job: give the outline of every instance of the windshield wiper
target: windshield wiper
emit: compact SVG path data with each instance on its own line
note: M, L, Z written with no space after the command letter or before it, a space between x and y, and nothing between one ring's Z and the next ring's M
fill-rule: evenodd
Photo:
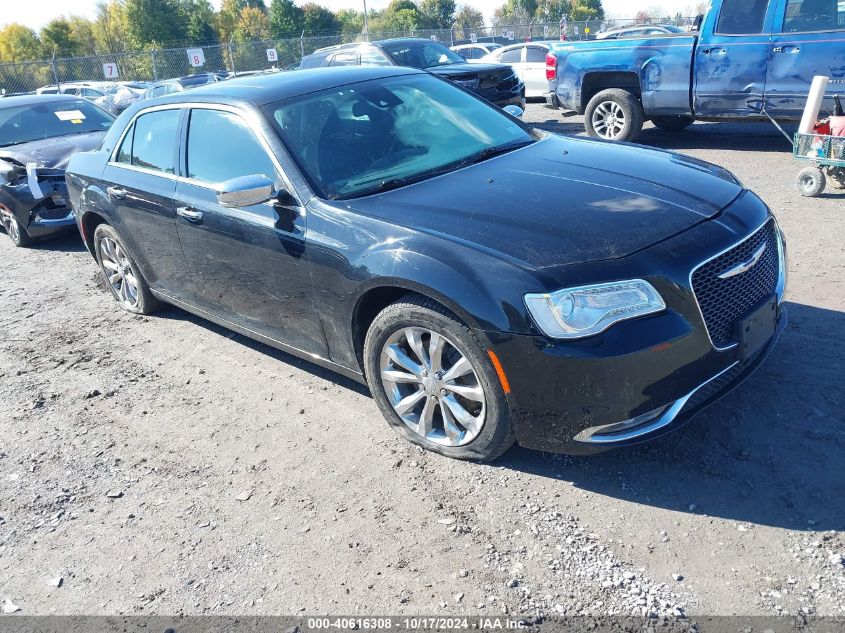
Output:
M521 148L534 142L533 140L528 140L497 146L486 148L475 153L460 161L456 164L455 168L459 168L479 163L499 155Z

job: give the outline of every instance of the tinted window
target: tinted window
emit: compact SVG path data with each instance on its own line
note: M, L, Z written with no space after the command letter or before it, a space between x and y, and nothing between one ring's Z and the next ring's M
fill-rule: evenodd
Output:
M192 110L188 135L187 170L190 178L212 183L219 183L237 177L256 174L262 174L275 181L275 170L272 162L266 151L242 118L233 113L213 110L198 109Z
M757 34L762 33L769 0L733 0L723 3L717 26L716 32L720 34Z
M484 103L449 83L424 73L352 84L306 95L266 107L269 117L275 122L284 141L311 182L324 198L342 198L359 196L412 180L420 180L444 171L452 171L465 161L483 160L478 153L488 148L511 148L532 142L533 138L525 127L509 118L499 109ZM226 155L218 140L215 146L217 154Z
M786 11L783 32L805 32L839 30L845 30L845 3L841 3L836 0L789 0Z
M473 47L471 54L471 59L480 59L487 55L487 52L483 48Z
M528 47L526 61L529 63L545 63L546 55L548 50L538 47Z
M471 59L474 51L470 48L461 48L454 51L464 59Z
M338 53L333 56L330 63L330 66L342 66L357 65L357 54L350 52L345 52L343 53Z
M114 118L85 100L69 98L65 100L55 101L51 99L29 105L16 106L3 108L0 99L0 146L7 146L50 138L106 130L111 126Z
M134 124L125 135L117 154L115 160L120 163L131 164L131 155L134 132Z
M461 56L435 41L398 41L400 42L380 44L384 51L391 57L397 65L424 69L456 63L461 63L465 61Z
M360 63L363 65L375 65L388 66L392 65L391 63L377 48L367 47L360 51Z
M503 63L517 63L521 61L522 49L521 47L519 48L511 49L503 52L499 54L499 61Z
M178 144L180 109L171 109L153 112L141 116L136 120L133 139L131 165L172 174L175 174L175 150Z

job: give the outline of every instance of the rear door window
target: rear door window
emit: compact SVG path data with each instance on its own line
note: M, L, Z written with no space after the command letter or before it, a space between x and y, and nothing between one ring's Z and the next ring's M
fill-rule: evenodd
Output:
M529 63L545 63L546 56L547 50L540 47L528 47L526 54L526 61Z
M392 64L382 52L373 47L368 47L360 50L360 63L364 65L391 66Z
M845 3L838 0L789 0L787 4L782 31L787 33L802 32L814 32L840 30L845 30Z
M357 54L350 52L344 52L342 53L338 53L333 56L329 65L332 66L348 66L357 65Z
M499 57L499 61L503 63L516 63L521 62L522 52L522 47L511 49L500 53Z
M265 148L242 118L235 113L209 109L194 109L191 113L188 135L187 152L187 174L189 178L210 183L219 183L237 177L259 174L267 177L275 181L275 167Z
M762 34L769 3L769 0L734 0L723 3L716 30L717 34L727 35L754 34Z
M134 125L134 132L132 136L131 164L134 166L170 174L175 174L175 151L178 146L181 109L168 109L148 113L137 118Z

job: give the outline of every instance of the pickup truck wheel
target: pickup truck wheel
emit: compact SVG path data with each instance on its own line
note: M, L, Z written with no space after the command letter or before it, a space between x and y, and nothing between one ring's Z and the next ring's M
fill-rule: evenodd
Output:
M651 121L656 127L664 131L671 132L681 131L689 127L694 121L693 117L679 116L659 116L657 117L652 117Z
M637 137L643 128L645 117L643 107L639 99L630 92L620 89L607 89L596 94L589 102L585 111L585 127L589 136L618 141L632 141Z
M807 167L800 172L798 178L798 185L801 195L805 197L815 197L819 195L824 191L826 183L825 175L819 167Z

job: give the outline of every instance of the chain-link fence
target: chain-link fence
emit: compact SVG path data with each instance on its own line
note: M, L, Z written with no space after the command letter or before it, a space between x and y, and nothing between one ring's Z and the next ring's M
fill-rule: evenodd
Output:
M297 66L302 58L318 49L349 42L411 36L431 39L449 46L476 41L506 44L529 40L559 40L562 36L568 40L592 39L602 31L617 27L646 24L632 20L595 20L580 22L545 23L539 22L478 28L455 26L450 29L361 34L332 34L286 39L160 49L72 58L65 58L0 65L0 96L34 92L43 87L79 82L112 81L140 81L151 82L203 72L214 72L229 75L274 69L289 69ZM660 24L670 23L681 28L690 28L694 18L678 18L668 22L661 19Z

